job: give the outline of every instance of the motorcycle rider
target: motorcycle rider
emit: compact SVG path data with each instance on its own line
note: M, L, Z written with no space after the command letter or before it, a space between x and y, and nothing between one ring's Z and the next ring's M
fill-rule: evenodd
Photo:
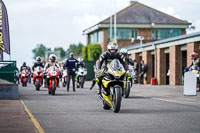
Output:
M33 66L32 68L33 72L35 68L39 66L43 68L44 68L44 66L42 62L41 63L41 58L42 57L38 56L36 57L36 61Z
M128 52L127 49L123 48L120 50L120 53L124 55L127 65L129 65L129 64L133 66L134 66L135 62L128 56Z
M56 60L56 55L55 54L51 54L49 57L49 61L45 64L44 70L45 74L44 79L45 77L45 81L48 85L48 81L46 76L48 68L52 66L54 66L58 68L60 72L60 68L58 62ZM57 80L58 86L59 88L59 77Z
M191 66L195 66L200 67L200 58L196 57L199 55L195 52L191 53L190 55L192 62L190 66L187 68L193 67Z
M99 71L97 73L97 81L99 81L98 83L99 89L98 87L99 92L98 90L98 95L102 94L101 93L101 88L102 80L105 75L106 72L108 68L107 69L107 64L108 64L114 59L118 59L123 66L126 71L127 71L127 65L125 61L127 60L125 59L124 55L119 52L118 51L118 44L114 42L110 42L107 46L107 51L103 53L102 54L99 59L99 65L98 67ZM103 64L104 64L104 65L103 69L101 69Z
M76 72L78 72L78 69L81 67L86 68L85 65L84 61L83 63L83 58L79 57L78 60L78 62L76 64ZM77 86L79 82L79 80L78 75L77 74L75 78L77 82ZM78 85L78 87L79 87L79 86Z
M43 68L44 68L44 66L42 62L41 63L41 58L42 57L38 56L36 57L36 61L32 67L32 71L34 72L34 69L39 66ZM35 83L35 79L33 78L33 83ZM33 73L32 72L32 77L33 77Z
M21 74L23 70L28 70L30 74L31 72L31 71L30 67L26 65L26 62L23 62L23 64L20 68L20 72L19 76L21 79ZM28 75L28 77L29 77L29 76Z
M76 64L76 69L77 71L79 67L84 67L85 69L85 63L83 62L83 58L79 57L78 60L78 62Z
M26 62L23 62L23 64L20 68L20 72L23 72L21 71L27 69L28 71L28 65L27 67Z

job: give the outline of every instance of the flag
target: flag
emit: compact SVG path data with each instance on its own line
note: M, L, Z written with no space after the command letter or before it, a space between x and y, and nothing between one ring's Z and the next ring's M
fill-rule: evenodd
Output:
M2 51L8 54L10 54L10 43L9 28L8 17L6 8L2 0L0 0L0 51Z

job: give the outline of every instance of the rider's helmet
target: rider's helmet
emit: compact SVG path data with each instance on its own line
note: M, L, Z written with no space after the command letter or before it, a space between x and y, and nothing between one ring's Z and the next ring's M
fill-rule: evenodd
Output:
M79 63L82 63L83 62L83 58L79 57L78 60Z
M118 50L118 44L114 42L111 42L107 45L107 49L110 54L110 55L115 56Z
M26 67L26 62L23 62L23 67Z
M124 56L127 56L128 52L126 48L122 48L120 51Z
M197 59L197 55L199 55L195 52L194 52L190 54L190 57L195 60Z
M56 61L56 55L55 54L51 54L49 57L49 59L52 63Z
M42 57L38 56L37 55L36 60L39 64L41 62L41 58Z

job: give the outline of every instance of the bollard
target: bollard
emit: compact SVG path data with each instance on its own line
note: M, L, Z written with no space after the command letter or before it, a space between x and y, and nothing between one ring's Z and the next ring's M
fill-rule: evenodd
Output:
M186 72L184 75L184 95L187 96L196 96L196 90L197 78L195 73L191 72Z

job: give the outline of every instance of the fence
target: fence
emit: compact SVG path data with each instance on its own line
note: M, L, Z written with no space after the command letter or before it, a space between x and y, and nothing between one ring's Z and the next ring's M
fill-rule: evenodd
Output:
M85 65L87 69L88 73L86 77L86 80L92 80L93 79L95 74L94 73L94 68L93 68L95 64L95 61L84 61L85 63Z
M6 80L10 82L16 83L16 61L0 61L0 79L2 79Z

